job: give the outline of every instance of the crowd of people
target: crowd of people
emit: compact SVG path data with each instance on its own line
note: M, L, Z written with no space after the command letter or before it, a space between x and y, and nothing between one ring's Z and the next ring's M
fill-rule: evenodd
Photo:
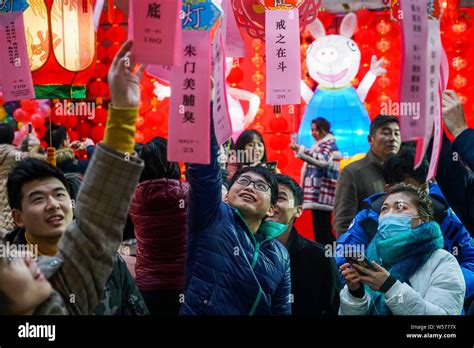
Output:
M342 156L328 121L316 114L310 130L315 142L311 149L293 142L289 145L303 165L299 183L278 169L277 162L268 162L263 136L254 130L244 131L234 143L218 144L211 124L210 165L187 163L184 180L179 164L167 160L167 140L156 138L145 144L134 144L134 134L140 96L139 83L144 67L132 64L130 40L118 52L109 71L111 102L103 143L95 144L89 139L71 144L64 126L52 126L46 136L57 150L57 167L47 163L44 151L34 133L28 135L19 149L13 145L13 128L0 124L0 249L5 255L0 256L0 314L139 315L169 316L184 315L453 315L474 314L474 197L474 130L467 127L461 100L451 91L444 92L442 110L447 132L444 136L436 177L428 178L429 163L425 158L415 170L415 149L411 143L402 143L399 118L389 115L379 115L372 120L368 139L370 149L364 158L341 168ZM311 211L315 241L303 238L294 226L305 210ZM89 160L78 160L73 153L80 148L87 151ZM7 251L14 247L26 250L25 255L9 256Z

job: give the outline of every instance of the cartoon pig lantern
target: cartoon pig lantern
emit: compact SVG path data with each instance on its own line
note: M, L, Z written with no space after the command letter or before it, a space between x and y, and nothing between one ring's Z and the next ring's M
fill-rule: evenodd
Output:
M307 27L316 40L309 47L307 51L307 63L309 74L319 84L317 89L314 93L302 80L301 84L302 96L307 104L306 110L298 132L298 143L310 148L314 143L311 133L311 121L318 117L323 117L329 121L340 151L345 156L351 156L368 150L368 144L367 137L369 133L370 121L368 113L363 103L368 92L378 76L385 74L386 70L382 68L383 60L379 60L373 55L370 69L361 82L357 90L351 86L351 82L357 74L360 66L361 54L357 44L351 39L357 26L357 18L355 14L351 13L345 16L341 24L340 35L327 35L324 26L318 18Z

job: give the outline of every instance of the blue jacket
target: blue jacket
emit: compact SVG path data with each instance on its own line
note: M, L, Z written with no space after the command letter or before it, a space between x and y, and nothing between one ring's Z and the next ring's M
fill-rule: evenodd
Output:
M291 314L290 292L291 288L290 259L286 248L274 238L284 232L288 226L272 222L263 222L255 236L249 229L239 211L222 202L221 196L222 182L219 165L217 158L218 146L213 134L211 140L211 165L190 164L186 174L190 186L188 206L188 246L185 273L185 287L184 302L179 313L183 315L284 315Z
M450 252L458 261L462 270L466 284L466 299L474 293L474 243L469 233L464 227L452 210L449 207L437 184L430 184L430 196L433 202L435 213L435 219L439 224L444 237L444 249ZM379 212L382 202L382 198L386 195L383 193L378 193L368 197L365 201L369 207L360 211L356 216L347 232L340 236L337 241L336 256L336 263L339 268L346 260L342 255L343 245L363 245L365 251L376 232L378 227ZM345 283L345 278L341 277L343 282Z

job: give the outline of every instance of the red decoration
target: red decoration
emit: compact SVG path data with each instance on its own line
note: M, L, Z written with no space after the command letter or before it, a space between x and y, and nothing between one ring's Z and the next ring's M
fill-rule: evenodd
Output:
M68 134L71 142L79 140L79 135L77 131L72 130L68 130Z
M326 11L320 11L318 14L317 18L322 22L325 28L327 28L331 26L333 19L332 15Z
M65 121L61 124L68 129L73 129L78 123L78 118L75 116L65 116Z
M236 84L242 81L243 79L244 74L242 70L239 68L235 68L233 69L232 69L228 77L227 76L227 81L232 84L234 83Z
M19 108L15 110L13 114L14 119L18 122L27 122L29 119L30 115L22 108Z
M281 151L286 149L289 145L290 144L290 140L288 136L286 135L280 134L282 135L275 135L270 137L270 139L269 144L272 149Z
M368 46L373 44L376 40L376 35L374 31L370 29L362 29L355 33L355 41L361 45L364 46Z
M82 140L83 139L92 137L90 135L91 131L91 127L88 123L84 122L80 122L76 127L75 130L78 134L78 138Z
M135 142L138 143L144 143L144 138L145 138L142 132L140 131L136 131L134 138Z
M356 12L358 23L358 24L360 27L364 27L369 26L372 22L373 17L370 11L369 10L364 8L365 9L361 9ZM320 15L322 13L321 11Z
M126 37L127 37L127 33L122 27L118 26L112 26L107 32L107 38L112 42L121 42L125 41Z
M269 124L270 128L273 132L280 133L287 131L288 125L288 123L284 117L274 117L270 120Z
M96 69L94 73L93 78L102 78L106 77L108 72L109 68L107 65L100 63L99 62L96 66Z
M108 84L102 81L93 81L89 86L89 90L91 95L95 97L107 97L109 92L109 89Z
M45 120L43 116L37 113L36 113L32 115L31 114L30 121L31 123L34 128L36 128L40 127L44 125Z
M95 143L99 143L103 139L105 131L105 126L98 125L91 129L91 138Z
M93 123L98 124L105 124L107 120L108 113L107 109L100 107L99 107L95 109L95 114L93 119L92 120Z

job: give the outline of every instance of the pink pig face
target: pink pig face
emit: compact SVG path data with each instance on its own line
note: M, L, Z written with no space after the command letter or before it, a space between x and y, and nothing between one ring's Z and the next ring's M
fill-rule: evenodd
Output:
M307 59L308 70L311 77L318 82L321 87L330 88L338 88L350 85L351 81L354 79L358 72L361 58L361 53L356 43L352 40L343 36L337 35L329 35L317 40L309 47Z
M316 39L309 47L307 53L307 64L309 73L312 78L319 83L319 86L325 88L337 88L349 86L357 74L360 66L361 54L359 47L351 38L355 30L357 24L355 15L349 14L344 19L341 25L341 35L332 35L326 36L324 26L317 18L310 29Z

